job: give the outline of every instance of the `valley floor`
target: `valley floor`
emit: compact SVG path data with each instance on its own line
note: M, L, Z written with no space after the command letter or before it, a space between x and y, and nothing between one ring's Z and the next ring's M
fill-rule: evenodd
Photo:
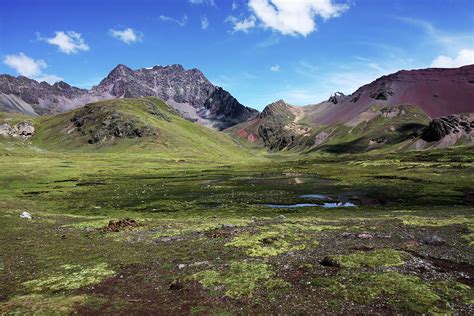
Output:
M474 156L471 147L384 155L298 156L275 155L249 162L213 163L190 159L172 159L160 158L150 153L119 153L72 154L1 150L0 187L0 314L167 314L391 314L454 313L471 316L474 312L474 254ZM264 204L285 205L307 203L319 204L349 202L359 206L328 208L318 206L294 208L271 208ZM29 212L33 219L19 218L22 212ZM309 198L299 197L307 194L320 195Z

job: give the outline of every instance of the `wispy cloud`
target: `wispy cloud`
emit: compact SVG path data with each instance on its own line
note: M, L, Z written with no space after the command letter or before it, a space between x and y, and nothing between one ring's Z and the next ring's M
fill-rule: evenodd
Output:
M232 10L234 10L238 9L239 5L235 0L232 2Z
M21 52L18 54L6 55L3 60L4 64L13 69L20 75L26 76L41 82L41 81L45 81L49 83L52 83L63 80L61 77L55 75L43 73L43 70L47 68L47 63L43 60L39 59L35 60Z
M194 5L198 5L205 4L207 5L214 6L216 5L214 0L188 0L188 2Z
M185 15L179 20L168 16L162 15L160 15L159 18L161 21L166 22L170 22L175 23L180 26L183 27L187 25L188 19L187 15Z
M229 16L225 21L225 22L229 22L234 25L233 26L233 32L237 32L241 31L242 32L247 33L252 29L256 27L256 20L255 16L251 16L247 18L243 19L238 19L237 17L233 16Z
M280 65L276 64L274 66L273 64L270 68L271 71L275 72L279 72L280 70Z
M445 49L453 50L454 51L458 51L468 46L474 46L474 34L472 31L467 33L461 32L450 32L442 30L436 27L433 23L420 19L413 18L409 17L395 17L399 20L405 23L413 25L421 29L427 36L429 41L441 45Z
M303 76L314 79L315 78L319 78L321 75L320 67L312 64L304 60L300 60L297 64L295 68L296 73L297 73Z
M397 19L405 23L413 25L421 29L426 36L428 45L434 45L440 50L440 54L434 58L430 65L433 67L458 67L470 64L474 64L474 33L472 32L465 33L461 32L449 32L439 29L433 24L425 20L408 17L397 17Z
M85 41L80 33L72 31L56 31L54 36L49 38L47 37L43 37L37 32L37 40L44 41L52 45L57 46L60 52L67 54L74 54L80 51L89 51L89 46Z
M201 17L201 28L204 30L208 29L209 25L209 21L207 17L205 16L203 17Z
M135 43L141 41L143 34L140 32L136 31L131 28L124 28L126 29L119 30L111 29L109 30L109 34L113 37L129 45L133 43Z
M280 43L280 38L278 35L274 34L272 34L272 35L265 39L261 41L256 44L256 47L261 48L265 48L277 45Z

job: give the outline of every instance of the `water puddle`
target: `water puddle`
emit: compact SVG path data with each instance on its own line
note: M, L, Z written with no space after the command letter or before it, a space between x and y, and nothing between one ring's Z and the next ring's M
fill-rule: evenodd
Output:
M329 200L328 199L330 198L326 195L318 194L307 194L303 195L300 195L299 198L310 199Z
M325 203L321 204L307 203L291 204L287 205L279 204L263 204L266 206L272 208L282 209L285 208L291 208L312 207L332 208L351 207L356 207L356 205L352 203L348 202L336 202L332 203Z

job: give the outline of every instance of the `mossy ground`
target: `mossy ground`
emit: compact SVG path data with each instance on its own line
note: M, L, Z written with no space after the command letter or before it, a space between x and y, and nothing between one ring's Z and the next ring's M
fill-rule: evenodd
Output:
M474 186L474 157L468 147L440 151L404 153L379 156L372 154L351 156L311 155L301 156L275 155L244 158L240 156L221 162L206 154L201 161L197 155L181 159L178 154L154 153L149 151L72 153L65 152L35 151L31 147L0 142L0 313L28 313L135 314L196 314L315 313L421 313L434 312L473 313L472 299L473 258L472 249L473 206L462 199ZM343 199L362 204L356 208L323 209L319 207L295 209L273 209L265 207L265 203L286 204L309 202L297 197L303 194L324 194L335 200ZM115 232L100 231L109 221L128 217L139 221L140 226ZM322 266L319 262L326 256L338 258L343 264L340 268ZM435 245L424 242L433 235L441 236L443 243ZM32 221L18 217L23 210L32 213ZM362 232L372 238L358 238ZM181 286L170 287L178 279Z

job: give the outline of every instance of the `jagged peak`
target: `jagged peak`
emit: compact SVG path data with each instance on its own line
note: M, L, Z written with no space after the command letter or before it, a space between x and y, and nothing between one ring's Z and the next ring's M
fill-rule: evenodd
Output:
M329 97L328 102L330 102L334 104L337 104L344 101L349 97L344 94L344 93L338 91L334 93Z
M69 84L63 81L58 81L53 84L53 86L62 90L64 90L72 88Z
M120 73L124 73L133 72L133 70L125 65L123 64L118 64L117 66L113 68L109 75L111 74Z
M290 108L290 105L287 103L282 99L281 99L267 105L263 110L260 115L261 119L262 118L266 117L276 112L277 111L285 111Z

